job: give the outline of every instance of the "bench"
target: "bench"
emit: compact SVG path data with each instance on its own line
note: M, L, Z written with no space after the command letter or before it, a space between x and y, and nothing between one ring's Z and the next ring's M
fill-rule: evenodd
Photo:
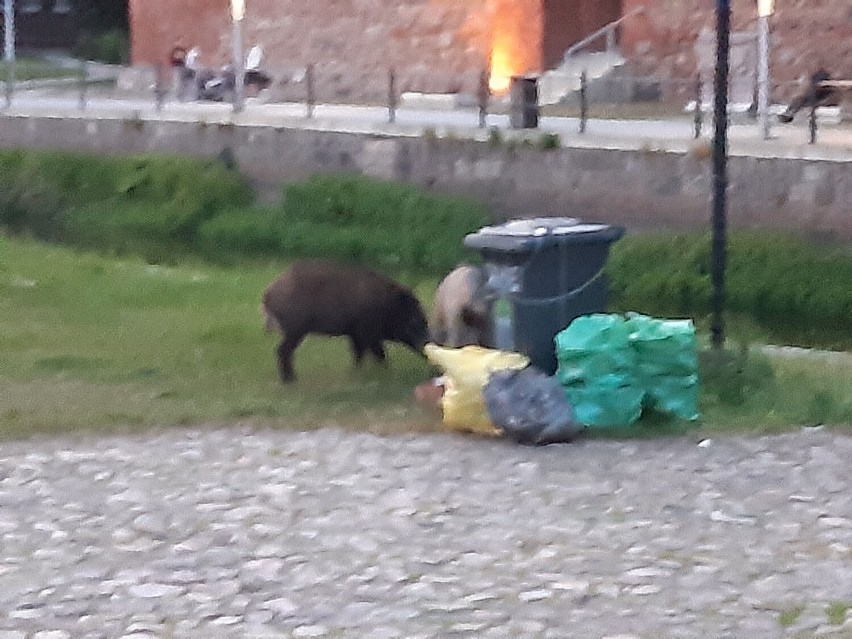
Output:
M852 80L826 80L818 82L816 86L823 88L829 88L837 92L841 95L840 106L840 117L841 121L848 118L852 119L852 107L847 100L846 96L852 94L847 92L852 91ZM816 111L816 103L810 107L809 126L810 136L809 143L813 145L816 141L817 124Z
M819 83L820 87L830 88L840 94L841 119L852 119L852 80L827 80Z
M819 82L820 86L831 88L852 89L852 80L826 80L826 81Z

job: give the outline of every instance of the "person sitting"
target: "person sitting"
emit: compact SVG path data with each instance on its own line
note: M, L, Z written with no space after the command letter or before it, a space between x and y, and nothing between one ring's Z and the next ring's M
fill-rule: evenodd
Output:
M246 58L245 65L244 84L247 92L251 95L256 95L271 84L271 80L270 76L260 69L263 56L262 48L258 45L254 45L250 50Z
M797 112L803 108L813 108L831 103L835 96L835 91L830 87L821 86L821 83L831 79L830 75L822 65L819 69L812 74L806 87L798 94L793 98L785 111L779 115L779 120L784 123L792 122Z
M169 64L172 69L172 80L174 92L179 98L182 92L187 51L182 45L176 44L169 53Z

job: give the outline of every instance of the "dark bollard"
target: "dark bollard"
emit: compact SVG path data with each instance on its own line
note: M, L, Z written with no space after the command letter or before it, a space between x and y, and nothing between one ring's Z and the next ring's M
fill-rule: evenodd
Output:
M12 59L11 63L7 61L6 66L5 100L5 107L10 108L12 104L14 86L15 82L16 68L16 61Z
M479 128L485 128L486 126L488 104L490 96L488 73L485 69L480 74L477 96L479 112Z
M392 124L396 122L396 117L397 99L395 85L395 73L393 68L390 68L388 75L388 122Z
M314 64L309 64L306 70L306 117L309 119L313 118L315 103L314 80Z
M695 98L694 121L694 138L698 139L701 134L703 122L701 103L702 84L700 76L696 79L695 90Z
M162 109L165 98L166 90L163 79L162 65L157 65L155 75L154 94L156 111L159 113Z
M79 107L81 111L85 111L87 102L87 71L88 67L86 59L81 61L79 80L80 84Z
M587 86L587 75L585 70L581 72L580 79L580 114L579 133L585 133L587 122L587 98L586 94Z
M817 132L817 127L816 106L812 105L810 110L809 117L809 144L816 144Z

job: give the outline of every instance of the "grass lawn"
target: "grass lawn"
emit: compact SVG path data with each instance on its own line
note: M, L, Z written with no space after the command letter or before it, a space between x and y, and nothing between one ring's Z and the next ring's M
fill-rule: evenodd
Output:
M100 431L135 429L158 425L251 423L301 429L332 425L384 433L440 430L439 417L418 407L411 399L414 386L435 374L426 361L401 346L390 345L388 368L369 361L359 370L353 367L347 340L309 337L296 354L297 383L285 387L278 382L273 352L277 336L265 334L258 308L261 291L281 270L284 264L260 264L221 268L201 264L172 267L151 266L139 260L104 257L0 236L0 438L89 429ZM819 423L852 425L852 364L780 359L771 364L761 359L702 388L702 421L697 425L648 418L631 430L612 436L663 435L697 431L704 435L726 431L763 432ZM438 280L408 280L428 308ZM733 377L735 383L727 392L724 387Z
M18 57L15 62L15 78L17 81L54 78L76 77L79 71L62 67L41 58ZM0 63L0 81L5 81L8 73L8 69L5 63Z

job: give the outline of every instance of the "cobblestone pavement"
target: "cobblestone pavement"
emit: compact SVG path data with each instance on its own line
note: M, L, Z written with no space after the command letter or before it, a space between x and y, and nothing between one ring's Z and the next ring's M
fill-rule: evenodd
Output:
M634 442L592 440L541 449L448 434L384 437L326 429L308 433L214 428L160 430L136 436L66 438L0 443L0 639L91 637L490 637L697 638L852 637L852 495L849 477L852 436L816 429L764 438L680 439Z

